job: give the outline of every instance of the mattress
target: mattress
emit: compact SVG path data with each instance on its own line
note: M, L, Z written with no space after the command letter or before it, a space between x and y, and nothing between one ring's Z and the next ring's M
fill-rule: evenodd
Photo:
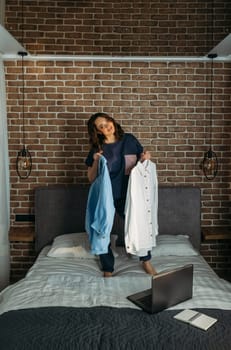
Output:
M127 300L127 296L151 287L151 276L144 272L137 257L126 254L124 248L117 248L117 256L115 260L115 270L113 278L103 278L100 268L98 258L91 259L85 258L58 258L46 256L51 247L47 246L41 252L32 268L30 269L25 278L6 288L0 295L0 314L12 310L53 306L78 307L93 307L104 306L120 308L139 308ZM191 256L180 256L174 255L153 257L152 262L158 272L192 263L194 267L193 288L193 295L192 299L186 301L170 308L170 309L201 308L231 310L231 284L223 279L220 279L204 260L200 254Z

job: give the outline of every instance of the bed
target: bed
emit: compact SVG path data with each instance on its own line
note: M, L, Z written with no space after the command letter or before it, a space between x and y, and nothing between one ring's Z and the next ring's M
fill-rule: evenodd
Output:
M112 233L112 248L116 259L114 276L110 278L102 278L98 257L91 254L84 227L86 204L89 185L56 185L35 188L35 214L36 248L38 256L35 263L28 272L25 278L8 287L0 293L0 350L26 349L41 350L63 349L115 350L156 349L188 349L212 349L227 350L231 348L231 284L217 276L199 253L201 235L200 228L200 189L196 187L178 186L158 186L158 211L159 233L157 245L152 252L152 262L158 272L191 263L194 267L193 286L193 298L156 314L150 315L141 310L127 299L129 295L151 287L151 276L145 273L136 257L127 255L123 243L123 226L119 217L115 217ZM203 312L219 320L209 330L204 331L173 318L179 311L187 308Z

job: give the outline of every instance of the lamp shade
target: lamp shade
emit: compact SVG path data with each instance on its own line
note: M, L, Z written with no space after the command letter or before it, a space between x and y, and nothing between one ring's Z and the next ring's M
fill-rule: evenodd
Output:
M212 151L211 146L210 149L204 154L204 158L202 164L202 166L203 172L207 180L212 180L216 177L218 169L218 162L217 158L216 153Z
M16 163L16 169L17 173L21 180L22 179L27 179L29 176L31 172L32 166L32 158L30 153L28 149L26 149L25 144L22 149L18 152Z

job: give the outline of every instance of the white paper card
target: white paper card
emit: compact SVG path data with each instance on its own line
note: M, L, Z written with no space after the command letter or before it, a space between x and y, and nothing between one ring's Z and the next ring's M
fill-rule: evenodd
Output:
M205 330L209 329L213 324L217 322L217 319L207 315L194 310L186 309L175 315L174 318L187 323L191 324L191 325L199 328Z

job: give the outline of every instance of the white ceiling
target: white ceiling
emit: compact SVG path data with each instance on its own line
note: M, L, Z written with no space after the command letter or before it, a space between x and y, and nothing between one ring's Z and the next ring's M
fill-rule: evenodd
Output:
M217 54L218 57L225 57L231 55L231 34L229 34L217 45L209 52L209 54L213 54L211 53Z
M1 24L0 27L0 54L16 54L20 51L25 51L25 50L21 44L5 29Z

